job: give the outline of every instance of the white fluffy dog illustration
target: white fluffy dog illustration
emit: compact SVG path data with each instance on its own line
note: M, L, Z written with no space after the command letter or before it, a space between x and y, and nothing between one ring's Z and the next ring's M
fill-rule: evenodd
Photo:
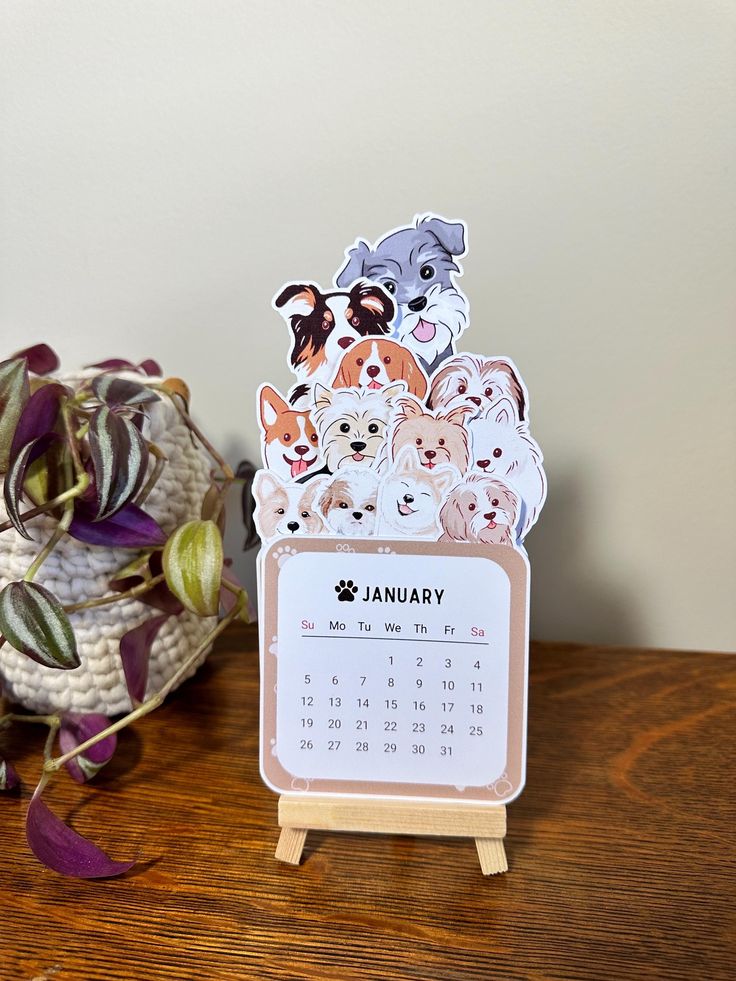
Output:
M454 487L440 512L440 523L442 532L439 542L450 542L454 541L514 546L516 540L516 527L518 519L519 500L515 492L501 480L478 473L468 473L462 481Z
M379 534L386 537L395 536L436 540L440 533L438 518L440 506L451 487L460 480L460 472L452 465L440 465L430 471L422 465L417 450L412 445L405 445L399 452L390 471L383 478L379 495Z
M488 416L470 421L468 425L472 441L472 468L499 477L517 491L521 499L521 510L518 532L521 541L538 518L546 496L546 479L542 465L543 455L538 445L531 436L525 423L518 422L512 402L505 399L493 406Z
M429 408L448 410L462 406L468 407L474 416L484 416L492 405L504 398L508 398L516 405L518 418L523 421L528 410L528 395L517 369L508 358L490 358L464 352L445 361L432 377L427 404Z
M406 392L406 382L399 381L375 391L349 388L332 390L318 384L314 386L314 406L311 416L318 434L323 457L328 468L332 473L344 466L370 467L380 469L386 458L386 431L394 412L394 400Z
M320 496L317 505L330 531L345 536L369 536L375 534L379 477L377 471L362 467L343 467L329 479Z
M324 476L315 476L305 483L283 481L277 474L267 470L260 470L255 475L252 494L257 504L253 515L256 528L263 542L282 536L305 535L317 535L325 532L324 520L317 507L317 500L328 478Z

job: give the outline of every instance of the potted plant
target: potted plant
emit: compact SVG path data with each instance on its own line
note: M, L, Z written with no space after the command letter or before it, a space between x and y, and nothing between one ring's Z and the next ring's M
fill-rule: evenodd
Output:
M158 364L149 360L136 365L118 358L102 362L71 375L57 375L58 358L47 345L35 345L0 363L0 471L3 492L0 507L0 684L5 701L20 704L25 711L0 710L0 726L35 722L49 727L40 779L26 813L28 844L43 863L60 872L89 877L119 874L132 864L116 862L57 818L42 800L42 791L63 767L79 782L90 779L114 753L118 731L151 711L203 662L215 637L236 617L248 618L248 598L231 573L223 553L224 501L234 474L189 416L189 391L182 379L164 378ZM0 759L0 789L11 790L19 784L12 762Z

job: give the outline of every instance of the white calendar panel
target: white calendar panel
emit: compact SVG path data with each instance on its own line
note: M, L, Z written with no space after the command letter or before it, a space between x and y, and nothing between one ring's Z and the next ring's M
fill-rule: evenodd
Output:
M265 596L267 627L276 626L264 657L263 772L268 783L275 789L479 798L509 799L510 789L520 790L522 765L516 781L509 776L509 741L518 742L518 723L524 707L510 699L514 665L514 588L526 561L518 553L501 546L484 549L423 543L373 542L369 551L321 538L319 548L272 549L263 562L275 565L274 575L265 577L266 591L275 590L274 604Z

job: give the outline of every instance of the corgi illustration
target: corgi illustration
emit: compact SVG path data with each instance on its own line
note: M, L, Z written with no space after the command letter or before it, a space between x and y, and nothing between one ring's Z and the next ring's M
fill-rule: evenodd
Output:
M411 445L406 445L401 448L391 469L382 479L379 497L379 519L378 534L387 537L397 536L436 540L440 533L438 518L440 507L451 487L462 479L459 472L453 465L445 464L429 470L421 464L417 449Z
M265 542L281 536L308 535L318 535L325 532L325 525L316 503L328 478L322 475L313 477L305 483L286 482L275 473L267 470L259 470L254 477L253 494L256 504L253 518L260 537Z
M265 467L287 480L303 476L312 470L318 470L322 465L318 444L318 437L308 411L293 409L276 389L269 385L261 385L258 395L260 427L263 439L262 452Z

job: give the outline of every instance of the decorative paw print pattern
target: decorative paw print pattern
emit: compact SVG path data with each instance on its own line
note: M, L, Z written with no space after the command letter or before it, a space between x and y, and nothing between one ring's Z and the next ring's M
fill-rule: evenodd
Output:
M351 579L347 580L340 580L338 584L335 586L335 590L338 594L338 600L342 602L349 601L354 601L355 595L358 591L358 588Z
M273 555L274 560L278 563L280 569L289 557L297 554L297 550L289 546L282 546L274 550Z
M511 783L508 778L508 775L505 771L494 783L488 786L499 798L507 796L513 788Z
M379 554L395 554L395 550L387 546L381 546L376 549Z

